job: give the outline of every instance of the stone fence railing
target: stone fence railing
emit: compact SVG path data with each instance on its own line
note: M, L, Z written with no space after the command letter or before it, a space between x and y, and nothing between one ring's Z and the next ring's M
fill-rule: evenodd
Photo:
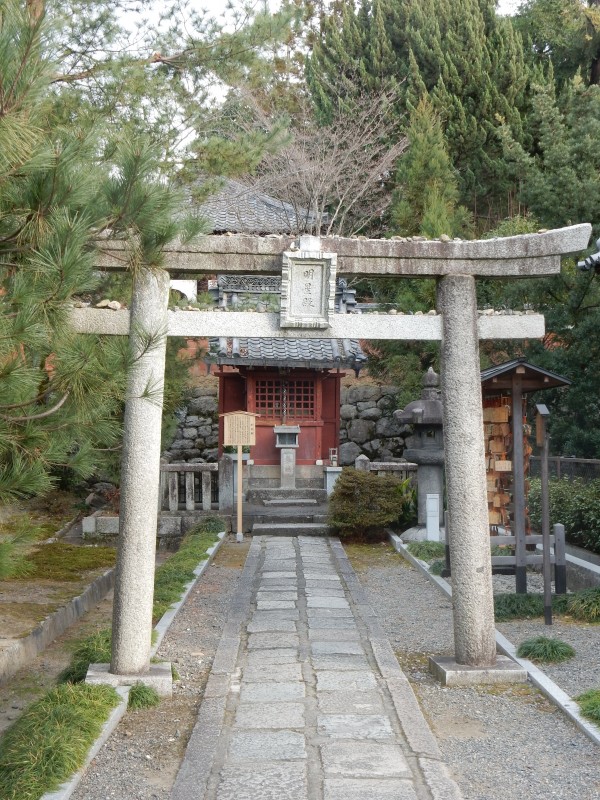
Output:
M361 455L355 459L355 468L359 470L375 472L379 475L391 474L403 480L410 478L414 481L416 480L418 466L414 463L408 462L390 462L370 461L367 456Z
M199 509L210 511L214 503L218 504L219 493L218 488L219 463L171 463L161 464L159 504L161 510L177 511L181 509L192 511Z

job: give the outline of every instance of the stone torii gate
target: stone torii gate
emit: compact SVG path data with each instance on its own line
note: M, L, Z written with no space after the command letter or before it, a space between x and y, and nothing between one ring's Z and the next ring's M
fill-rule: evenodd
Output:
M135 276L131 310L72 309L72 326L80 333L129 335L136 363L129 378L122 460L120 533L115 590L111 675L125 684L148 674L151 642L151 620L160 462L160 436L166 336L203 337L243 336L305 338L348 338L441 341L447 494L452 552L455 657L457 664L488 669L497 664L488 523L478 340L538 338L544 335L544 317L536 314L477 315L475 278L544 277L559 273L561 255L586 249L592 226L585 224L536 234L477 241L381 240L301 237L300 251L291 236L205 236L188 246L171 246L165 249L166 270L140 269ZM206 273L283 274L282 313L168 311L169 279ZM336 272L342 276L435 277L438 282L438 315L428 316L333 314L333 300ZM126 268L128 254L124 242L102 241L98 268L121 271ZM151 348L145 347L149 336L155 337Z

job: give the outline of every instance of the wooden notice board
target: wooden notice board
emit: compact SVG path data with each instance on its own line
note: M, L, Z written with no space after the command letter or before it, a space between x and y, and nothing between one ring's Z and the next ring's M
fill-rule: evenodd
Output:
M231 412L222 415L224 419L224 437L223 442L224 446L251 446L255 445L256 433L256 415L250 412Z

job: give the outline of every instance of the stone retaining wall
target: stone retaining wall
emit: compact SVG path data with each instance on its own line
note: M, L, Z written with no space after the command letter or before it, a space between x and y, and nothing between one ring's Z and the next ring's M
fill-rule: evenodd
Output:
M401 460L406 441L411 432L410 426L398 424L393 416L396 405L397 387L358 383L341 389L339 462L341 466L352 465L359 455L364 454L371 460L391 462ZM163 455L164 461L199 463L216 461L218 449L218 385L215 379L208 379L194 390L192 399L180 415L180 421L173 443Z
M209 463L218 461L218 380L208 378L192 391L192 398L185 409L178 413L180 421L173 441L169 447L162 455L162 459L168 462Z
M398 424L393 416L393 412L397 407L396 398L398 391L397 387L364 383L342 388L340 402L340 438L339 461L341 466L353 465L358 456L364 454L371 460L391 462L401 459L405 446L405 440L411 433L410 426Z

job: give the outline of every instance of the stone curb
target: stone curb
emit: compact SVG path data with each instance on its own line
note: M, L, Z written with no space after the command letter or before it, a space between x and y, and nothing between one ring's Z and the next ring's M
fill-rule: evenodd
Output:
M219 550L226 535L225 531L217 534L219 538L217 542L207 550L208 558L200 563L194 570L195 579L190 582L185 586L184 591L179 601L172 605L164 614L153 629L157 632L156 640L151 649L151 658L155 655L158 650L167 631L183 605L191 591L211 562L214 556Z
M23 638L19 639L0 652L0 685L15 674L22 666L32 660L52 642L102 599L113 586L114 582L114 567L97 578L85 589L83 593L73 598L66 604L51 614L30 633Z
M43 544L47 544L52 543L59 540L65 536L82 518L79 513L70 520L61 528L57 531L50 537L43 541Z
M56 790L42 795L41 800L68 800L76 789L90 764L99 752L114 731L125 714L127 710L128 704L129 692L131 687L117 687L116 690L122 699L114 709L103 726L100 734L90 749L84 764L81 769L65 782Z
M241 627L246 618L252 590L252 585L257 571L262 543L262 537L253 537L237 587L230 606L231 611L223 629L213 662L203 700L172 789L171 800L189 800L200 797L209 778L224 724L227 698L231 680L235 680L234 672L241 639Z
M531 682L535 686L573 722L577 728L596 744L600 745L600 728L587 720L581 715L577 703L533 663L526 659L519 658L516 654L516 647L502 634L496 629L496 641L498 649L525 669ZM388 537L395 550L414 566L448 598L452 598L452 588L443 578L430 574L427 563L414 557L407 549L400 537L393 533L388 531Z
M121 703L115 708L104 725L98 738L91 748L83 767L55 791L41 796L40 800L68 800L78 786L89 766L118 725L127 710L129 692L131 687L116 687L117 693L123 698ZM151 651L151 657L155 654L165 634L190 592L210 563L224 540L226 532L217 533L219 540L207 550L208 558L200 563L195 569L196 578L187 585L180 600L164 614L157 624L154 629L160 630L157 639Z
M332 537L330 544L359 616L366 626L373 654L389 692L405 737L417 760L423 779L436 800L462 800L463 795L447 769L434 736L424 717L413 690L405 674L399 665L388 639L370 605L356 575L340 540Z

